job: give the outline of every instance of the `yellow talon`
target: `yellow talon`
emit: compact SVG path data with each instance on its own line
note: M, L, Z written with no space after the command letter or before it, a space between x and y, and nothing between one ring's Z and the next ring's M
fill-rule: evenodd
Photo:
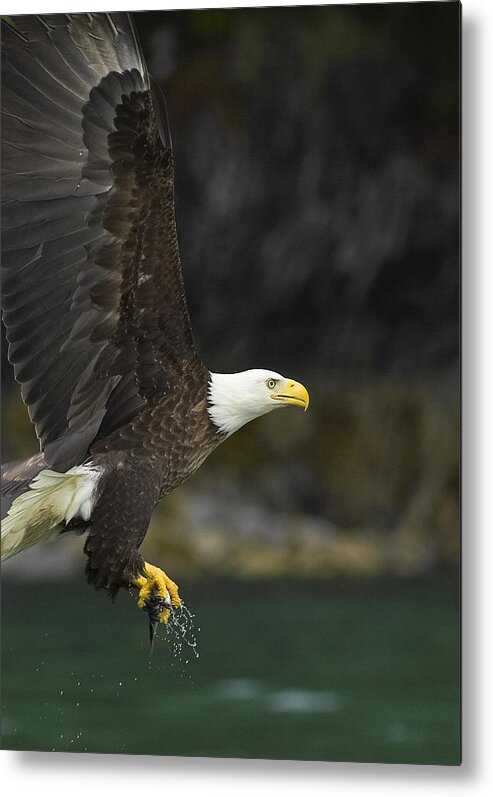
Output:
M145 608L147 601L151 601L156 598L160 598L165 601L169 606L178 608L182 606L177 584L170 579L163 570L146 562L144 564L144 574L134 579L132 583L139 588L139 594L137 604L139 608ZM170 615L170 608L163 607L158 618L160 623L167 623Z

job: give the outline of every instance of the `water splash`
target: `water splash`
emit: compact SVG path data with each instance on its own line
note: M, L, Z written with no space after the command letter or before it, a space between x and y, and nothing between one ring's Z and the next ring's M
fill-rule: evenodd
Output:
M195 658L199 658L197 634L201 628L196 628L194 622L195 616L183 602L181 607L173 609L170 615L168 622L164 627L164 637L170 647L171 653L174 660L178 660L185 665L189 665L189 658L184 659L185 654L191 652ZM151 657L149 661L149 666L151 666ZM173 666L173 660L170 665Z

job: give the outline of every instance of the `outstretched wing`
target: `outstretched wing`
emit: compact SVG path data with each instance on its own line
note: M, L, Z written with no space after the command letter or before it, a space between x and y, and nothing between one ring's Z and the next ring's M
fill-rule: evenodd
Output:
M105 435L133 416L146 402L152 402L170 390L186 369L205 370L196 354L185 301L174 217L173 160L164 99L149 77L127 14L77 14L15 17L2 25L2 191L3 309L11 359L48 465L62 470L81 461L93 440Z

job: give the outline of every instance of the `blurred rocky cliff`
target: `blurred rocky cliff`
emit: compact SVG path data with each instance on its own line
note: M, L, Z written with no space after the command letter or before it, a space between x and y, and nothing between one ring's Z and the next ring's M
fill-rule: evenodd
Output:
M459 518L459 4L453 2L144 13L135 17L150 69L165 90L175 152L177 221L189 304L199 351L212 371L234 371L254 366L269 367L306 382L313 401L308 414L282 410L249 426L219 449L194 478L162 503L146 544L173 572L216 572L252 577L299 573L306 576L402 574L418 573L457 563ZM30 452L34 444L8 367L3 368L4 410L4 460Z

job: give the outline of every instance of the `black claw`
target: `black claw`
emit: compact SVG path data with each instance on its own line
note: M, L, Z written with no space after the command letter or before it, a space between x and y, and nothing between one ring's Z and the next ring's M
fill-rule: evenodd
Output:
M154 645L155 636L158 624L159 621L149 616L149 630L150 646L150 650L149 652L152 656Z
M164 608L168 608L165 600L161 597L155 594L153 594L149 599L144 600L144 611L147 611L149 622L150 650L151 655L152 654L155 636L161 613Z

